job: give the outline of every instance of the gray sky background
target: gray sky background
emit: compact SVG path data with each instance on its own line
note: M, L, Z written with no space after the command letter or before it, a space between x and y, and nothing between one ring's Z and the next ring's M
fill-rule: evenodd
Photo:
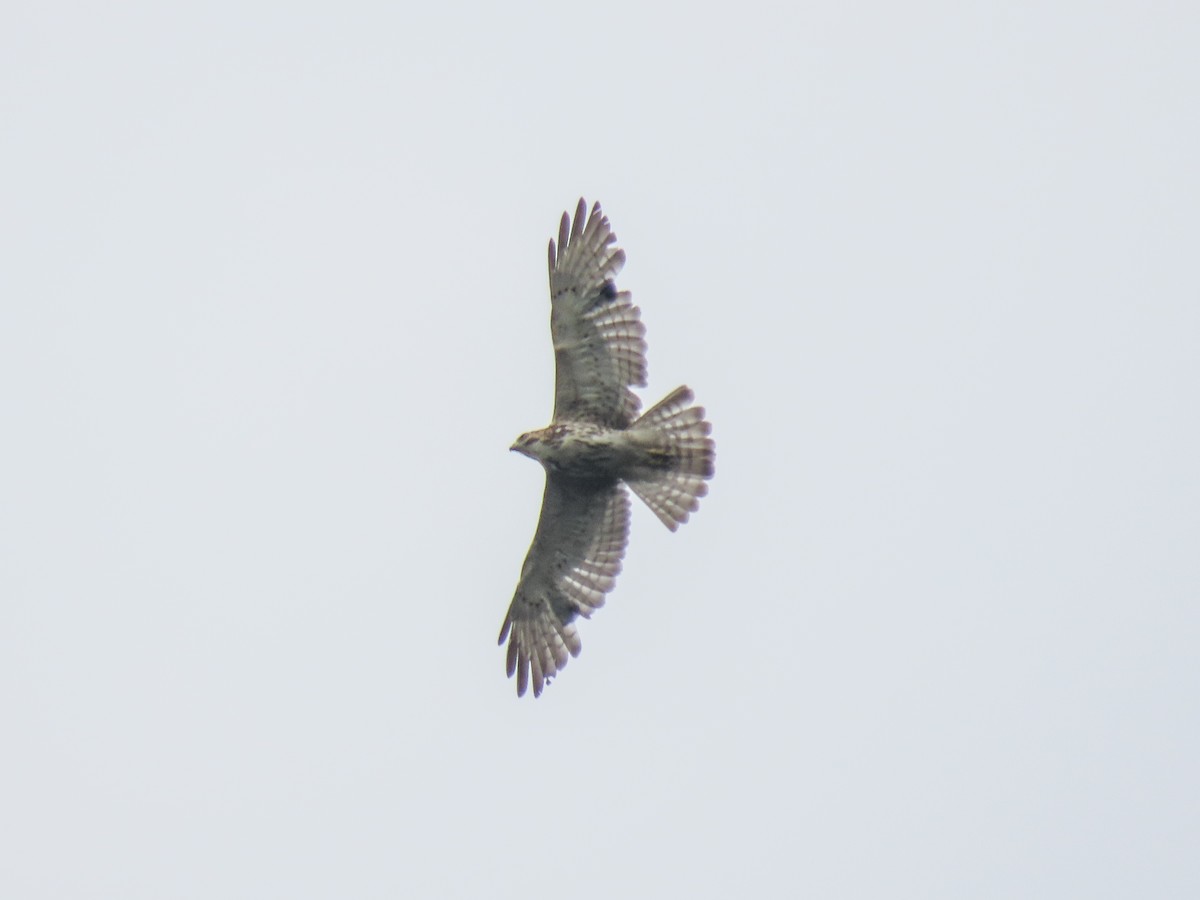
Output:
M17 898L622 897L1200 897L1200 560L1198 12L1188 3L562 5L74 4L10 2L0 14L0 707L0 896ZM633 291L648 327L651 402L686 381L715 422L719 471L697 517L673 536L638 504L625 571L605 610L581 628L584 650L538 701L517 699L495 640L539 514L542 470L507 450L515 435L548 422L553 391L544 244L580 195L601 200L630 259L619 285Z

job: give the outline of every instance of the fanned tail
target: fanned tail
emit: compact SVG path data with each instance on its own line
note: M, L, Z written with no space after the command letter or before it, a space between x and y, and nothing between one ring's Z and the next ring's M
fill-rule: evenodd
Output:
M705 420L703 407L691 406L695 396L688 387L682 385L641 416L629 429L647 448L650 465L638 476L626 479L629 486L671 531L675 531L699 507L699 499L707 493L706 481L715 473L715 442L710 438L711 424Z

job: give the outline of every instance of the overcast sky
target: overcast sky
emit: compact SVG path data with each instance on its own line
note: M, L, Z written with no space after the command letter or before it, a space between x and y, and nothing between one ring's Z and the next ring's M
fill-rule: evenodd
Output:
M1190 3L644 4L61 4L15 1L0 16L0 897L18 898L767 897L860 898L1200 897L1200 273L1200 17ZM508 445L550 418L553 385L545 243L581 195L602 202L629 260L619 282L641 306L649 340L647 404L687 382L714 421L718 472L697 515L674 535L637 503L624 573L604 610L580 628L585 650L540 697L518 700L495 641L537 521L544 475Z

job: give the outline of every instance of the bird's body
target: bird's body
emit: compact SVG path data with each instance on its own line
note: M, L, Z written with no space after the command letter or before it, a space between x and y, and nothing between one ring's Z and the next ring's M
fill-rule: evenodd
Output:
M628 292L617 292L613 279L624 263L624 252L610 246L616 240L597 203L584 223L587 206L581 199L573 223L565 213L560 226L558 247L550 241L551 329L556 355L555 421L548 427L522 435L511 448L542 463L548 478L540 521L500 636L501 645L508 638L507 673L518 677L518 694L524 694L532 675L535 696L581 647L574 621L602 605L621 568L629 527L628 485L672 531L696 509L714 469L715 449L703 408L692 406L693 394L682 386L638 418L640 402L630 387L646 385L644 326Z
M522 436L512 448L543 464L547 471L556 475L585 480L614 480L619 477L624 466L631 462L630 455L621 438L626 432L586 422L555 424Z
M603 480L653 478L656 473L672 467L676 458L656 430L614 429L583 422L557 424L522 436L513 448L542 463L548 472L561 476L584 480Z

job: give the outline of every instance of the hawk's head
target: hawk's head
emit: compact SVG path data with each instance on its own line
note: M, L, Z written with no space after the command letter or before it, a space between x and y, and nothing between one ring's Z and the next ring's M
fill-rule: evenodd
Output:
M553 451L553 446L559 437L555 427L550 427L523 434L517 439L510 449L545 464L547 458Z
M519 452L533 459L540 460L541 457L538 451L541 447L543 434L539 431L522 434L511 446L510 450Z

